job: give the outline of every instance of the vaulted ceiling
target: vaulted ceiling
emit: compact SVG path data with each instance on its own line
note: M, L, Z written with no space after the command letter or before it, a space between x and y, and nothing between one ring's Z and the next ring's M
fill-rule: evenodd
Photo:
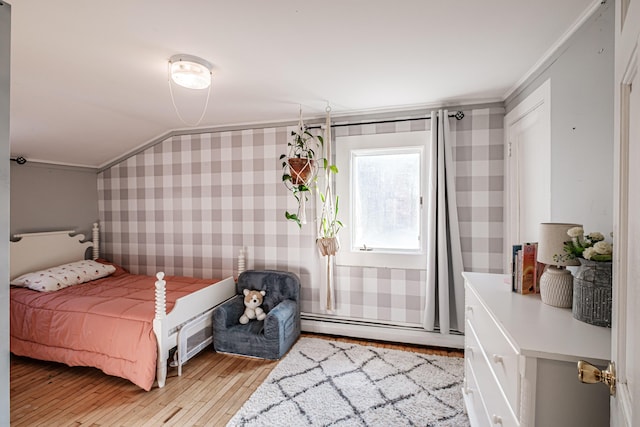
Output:
M181 53L199 56L214 64L211 97L201 127L296 120L300 105L306 117L321 116L329 103L334 115L394 109L502 101L600 1L589 0L465 0L456 2L441 0L328 0L315 2L302 0L193 0L175 1L155 0L98 2L82 0L9 0L12 10L11 103L11 154L35 161L98 167L172 130L188 127L176 115L169 93L167 62L172 55ZM196 122L207 93L174 87L176 104L187 121Z

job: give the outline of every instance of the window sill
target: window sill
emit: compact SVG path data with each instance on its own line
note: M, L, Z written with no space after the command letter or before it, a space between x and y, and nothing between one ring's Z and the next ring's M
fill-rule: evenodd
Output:
M336 256L336 265L341 266L373 267L382 268L405 269L418 269L422 270L426 269L427 259L426 254L396 253L383 253L372 251L352 251L340 250Z

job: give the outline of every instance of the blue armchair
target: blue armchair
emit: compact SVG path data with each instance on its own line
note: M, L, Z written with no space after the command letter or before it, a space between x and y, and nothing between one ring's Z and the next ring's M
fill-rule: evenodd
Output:
M215 308L213 312L213 327L214 349L218 352L238 354L273 360L280 359L296 341L300 335L301 330L300 321L300 280L295 274L281 271L269 270L258 271L250 270L240 274L236 285L237 295L228 301ZM263 321L250 320L248 324L240 324L239 319L245 311L243 289L256 290L264 290L266 294L261 306L267 315Z

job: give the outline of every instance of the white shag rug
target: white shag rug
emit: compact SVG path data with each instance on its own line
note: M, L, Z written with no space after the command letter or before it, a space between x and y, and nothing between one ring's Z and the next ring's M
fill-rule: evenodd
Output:
M300 339L226 426L457 426L468 426L469 422L465 410L461 391L464 373L464 360L459 358L431 355L305 337Z

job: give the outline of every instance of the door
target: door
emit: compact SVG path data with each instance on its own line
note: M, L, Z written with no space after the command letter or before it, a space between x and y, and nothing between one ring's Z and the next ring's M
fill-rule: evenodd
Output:
M620 175L615 179L614 216L614 282L612 337L612 357L616 370L616 393L611 398L611 426L640 426L640 352L634 349L640 345L640 316L637 309L640 305L640 214L640 133L640 79L638 71L638 37L640 33L640 8L637 0L616 0L616 21L615 86L616 96L615 115L616 131L614 137L615 148L614 159L614 170Z
M548 80L505 116L506 139L505 192L506 198L505 203L507 216L506 220L507 228L505 232L505 254L511 254L511 245L520 243L537 241L539 232L539 224L551 220L551 178L550 81ZM505 259L505 271L509 270L510 259Z
M0 0L0 158L3 163L0 167L0 224L0 276L3 284L0 288L0 333L0 425L9 425L10 402L10 382L9 367L10 363L9 350L9 288L7 284L9 276L9 182L9 161L10 149L9 134L10 56L11 22L11 6Z

